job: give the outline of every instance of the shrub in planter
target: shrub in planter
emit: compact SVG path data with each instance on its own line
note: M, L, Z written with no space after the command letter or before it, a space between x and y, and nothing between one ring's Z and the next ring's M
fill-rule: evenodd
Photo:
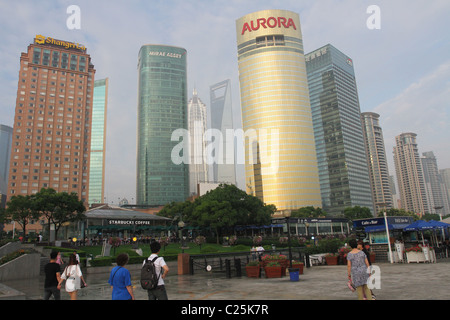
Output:
M111 257L98 257L100 258L96 258L90 261L91 266L94 267L107 266L111 266L113 261L113 258Z

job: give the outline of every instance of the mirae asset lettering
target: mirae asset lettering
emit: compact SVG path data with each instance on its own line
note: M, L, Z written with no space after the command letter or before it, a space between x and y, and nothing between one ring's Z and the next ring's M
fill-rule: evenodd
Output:
M251 21L250 23L246 22L244 24L242 30L242 34L243 36L246 31L252 32L253 31L259 30L260 27L267 28L274 28L278 27L279 28L283 27L287 29L291 27L296 31L296 27L294 22L292 18L278 17L270 17L268 18L259 18L255 20L257 21Z
M148 55L156 56L160 56L176 58L181 58L182 56L182 54L173 53L169 52L152 51L148 53L150 54Z

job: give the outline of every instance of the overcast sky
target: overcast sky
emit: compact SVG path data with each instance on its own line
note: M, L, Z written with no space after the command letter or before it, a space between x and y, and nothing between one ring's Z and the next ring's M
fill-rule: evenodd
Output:
M145 44L163 44L183 47L187 50L189 99L195 86L202 101L209 105L209 85L231 78L233 106L239 116L240 110L235 21L246 14L265 9L282 9L294 11L300 15L305 54L329 43L352 58L356 74L361 110L379 113L384 135L390 174L395 175L392 153L395 136L403 132L417 133L419 152L434 151L440 168L450 168L450 0L421 1L335 0L228 0L224 1L210 0L146 0L44 1L24 0L18 1L0 0L0 124L13 126L20 56L37 34L84 44L96 69L96 79L109 78L106 165L106 196L109 203L117 204L119 198L135 199L136 165L137 79L137 58L140 47ZM69 29L66 22L71 15L66 12L69 5L77 5L81 12L81 29ZM369 29L366 23L373 13L366 13L370 4L379 6L381 20L380 29Z

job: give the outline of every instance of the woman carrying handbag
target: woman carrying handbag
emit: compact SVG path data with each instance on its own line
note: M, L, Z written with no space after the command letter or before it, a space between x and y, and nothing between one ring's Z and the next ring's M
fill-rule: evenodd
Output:
M81 286L81 281L83 282L84 286L88 286L87 285L82 275L81 269L76 259L75 255L70 255L69 261L68 265L61 276L61 281L66 280L65 286L66 292L68 292L70 296L70 300L77 300L77 293Z

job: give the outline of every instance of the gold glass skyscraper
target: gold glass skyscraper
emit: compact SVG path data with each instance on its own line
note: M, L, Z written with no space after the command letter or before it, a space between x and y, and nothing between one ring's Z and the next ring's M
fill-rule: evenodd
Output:
M291 210L306 206L321 207L321 197L311 111L299 15L293 12L284 10L264 10L246 15L236 21L239 75L243 129L245 136L245 167L247 192L257 196L266 203L276 205L278 210Z

